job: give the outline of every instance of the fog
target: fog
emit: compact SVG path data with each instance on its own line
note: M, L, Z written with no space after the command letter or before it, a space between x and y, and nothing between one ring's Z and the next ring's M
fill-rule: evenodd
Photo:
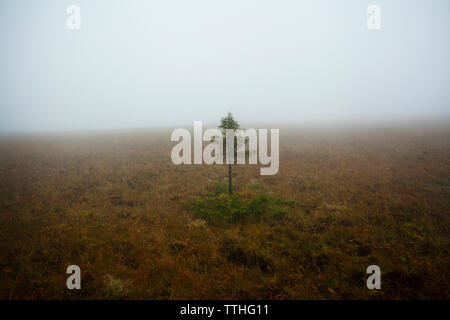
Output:
M107 0L2 0L0 6L0 132L27 132L77 130L93 130L192 125L195 119L214 124L229 110L239 121L275 124L386 121L437 118L448 118L450 114L450 1L401 0L393 1L371 0L322 1L274 0L159 0ZM74 3L81 8L81 30L68 30L66 23L67 17L66 8ZM381 10L381 30L367 29L367 6L377 4Z

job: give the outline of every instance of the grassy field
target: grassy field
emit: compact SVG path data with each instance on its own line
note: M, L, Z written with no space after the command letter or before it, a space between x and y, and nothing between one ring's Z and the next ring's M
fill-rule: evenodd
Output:
M259 176L259 165L234 166L234 199L222 193L227 167L218 165L173 165L170 159L170 130L140 130L29 135L3 135L0 141L0 299L357 299L411 299L450 298L450 205L450 125L436 126L395 126L356 128L280 128L280 170L276 176ZM255 206L265 206L263 215L233 221L208 219L204 210L220 210L220 203L234 203L249 216ZM366 285L366 268L372 264L380 265L382 290L367 290ZM80 266L82 273L82 290L68 290L66 268L72 264Z

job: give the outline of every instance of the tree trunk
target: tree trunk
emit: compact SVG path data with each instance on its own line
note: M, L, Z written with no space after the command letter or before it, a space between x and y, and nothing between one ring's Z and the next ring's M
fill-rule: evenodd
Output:
M228 192L231 196L232 192L232 166L233 165L229 164L228 171Z

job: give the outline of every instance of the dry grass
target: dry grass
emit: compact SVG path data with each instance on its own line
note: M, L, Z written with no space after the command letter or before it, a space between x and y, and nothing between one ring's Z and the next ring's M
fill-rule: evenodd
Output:
M295 200L296 204L282 218L238 223L213 223L201 221L180 203L194 196L203 196L214 189L214 182L226 178L226 166L175 166L170 161L170 132L165 130L17 136L2 136L0 144L0 299L121 299L228 299L429 298L450 298L449 275L450 130L445 126L441 128L397 128L345 130L301 129L281 129L280 172L275 176L259 176L259 166L235 166L235 186L239 194L267 194ZM382 271L382 290L369 291L365 285L366 269L369 264L378 264ZM71 264L80 265L82 272L82 290L67 290L65 269Z

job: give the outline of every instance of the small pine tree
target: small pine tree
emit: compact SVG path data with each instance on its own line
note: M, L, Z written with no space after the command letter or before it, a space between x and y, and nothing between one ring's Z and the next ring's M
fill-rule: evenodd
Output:
M236 130L240 128L240 127L239 123L235 120L231 112L228 112L226 116L222 118L219 127L222 131L222 134L224 138L223 143L224 141L224 153L225 155L227 151L226 148L226 129L231 129ZM228 164L228 193L232 195L232 164ZM234 151L235 156L236 154L236 138L235 136L234 146L235 150Z

